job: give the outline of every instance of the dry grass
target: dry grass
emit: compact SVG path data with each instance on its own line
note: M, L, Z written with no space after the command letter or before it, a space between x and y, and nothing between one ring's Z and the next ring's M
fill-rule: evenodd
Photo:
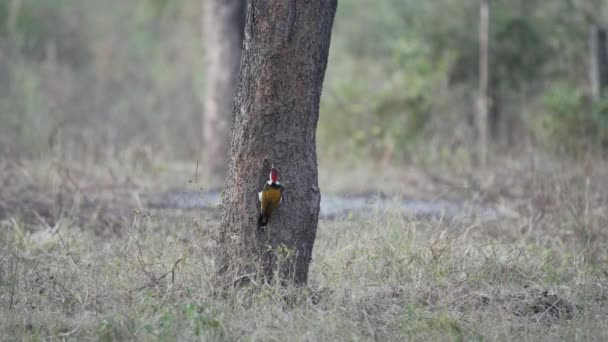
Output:
M579 168L562 163L541 162L542 168L527 162L509 161L492 171L446 177L436 180L437 196L460 194L462 200L489 203L499 207L502 217L493 221L406 217L398 211L370 208L372 216L320 222L307 289L282 288L273 284L237 290L224 297L214 296L212 252L218 217L213 213L163 210L149 211L120 201L124 193L111 191L91 206L74 205L93 196L86 183L108 184L104 170L93 170L84 178L71 171L72 180L66 181L66 170L43 163L2 164L0 255L0 335L9 340L71 339L130 340L373 340L608 340L607 277L608 219L605 165L588 163ZM110 230L104 217L114 217ZM134 186L146 186L147 180L138 180ZM62 193L63 207L56 200ZM459 188L445 183L463 184Z

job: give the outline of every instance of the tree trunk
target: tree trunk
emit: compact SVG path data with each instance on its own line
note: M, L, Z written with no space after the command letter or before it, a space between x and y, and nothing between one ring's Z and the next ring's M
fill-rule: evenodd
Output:
M590 76L592 95L593 99L596 101L602 98L608 85L608 61L607 38L607 33L605 29L596 25L591 28L590 37L590 54L591 58L590 65Z
M234 108L235 119L232 136L228 175L223 196L219 246L218 271L228 283L262 277L267 280L273 277L299 284L306 284L318 220L320 197L318 183L316 145L316 129L319 112L319 104L330 43L331 30L338 0L283 1L275 0L249 0L248 5L248 16L246 24L244 50ZM285 187L282 204L272 215L269 225L263 230L257 228L259 205L257 195L267 179L272 164L281 172L280 180Z
M488 0L481 0L480 7L479 38L479 91L477 105L477 123L478 133L479 155L479 162L481 167L485 167L487 163L488 137L488 56L489 34L489 7Z
M203 0L205 50L206 58L206 88L203 103L204 107L203 120L203 154L204 164L214 174L224 174L227 162L228 154L233 101L240 63L245 17L245 0Z

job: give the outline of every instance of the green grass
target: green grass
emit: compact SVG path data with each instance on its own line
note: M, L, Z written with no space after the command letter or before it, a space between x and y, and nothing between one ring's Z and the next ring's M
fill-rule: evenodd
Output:
M129 206L108 226L103 210L64 208L63 215L34 214L47 202L24 201L19 209L5 214L0 227L0 333L6 340L81 339L118 340L428 340L602 340L608 338L606 281L607 248L605 187L600 187L606 168L601 165L586 171L556 163L561 173L539 169L528 173L512 165L510 169L499 168L477 176L495 181L482 183L480 192L484 202L503 208L500 220L437 218L425 219L408 217L395 210L370 209L372 216L320 221L307 288L298 289L269 284L237 289L220 296L214 285L214 237L217 233L217 215L212 212L133 209ZM1 200L34 191L26 185L43 173L35 198L61 191L64 172L49 172L45 163L27 163L22 168L3 166L4 185ZM100 180L83 177L71 180L78 184ZM118 193L104 203L120 203ZM498 198L492 196L493 191L505 195ZM472 192L466 200L480 196ZM71 196L83 196L72 190Z

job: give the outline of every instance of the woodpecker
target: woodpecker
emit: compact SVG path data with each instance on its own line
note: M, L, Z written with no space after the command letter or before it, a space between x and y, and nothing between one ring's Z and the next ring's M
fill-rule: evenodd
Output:
M283 191L283 187L278 180L279 178L279 173L277 169L272 166L269 176L269 180L265 184L262 190L258 194L259 200L261 205L258 220L258 228L261 229L267 225L273 212L279 205L281 203Z

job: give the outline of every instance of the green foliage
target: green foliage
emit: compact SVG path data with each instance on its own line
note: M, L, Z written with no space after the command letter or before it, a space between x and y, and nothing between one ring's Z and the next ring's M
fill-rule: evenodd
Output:
M493 47L491 56L492 60L492 83L507 91L519 90L523 84L529 85L538 81L543 74L543 67L546 58L551 52L548 47L539 27L541 21L526 17L515 16L504 19L503 23L495 29L495 33L492 38Z
M7 81L0 83L0 151L32 157L51 151L77 159L111 157L137 154L139 149L158 151L171 158L197 158L199 154L201 101L205 73L200 32L201 1L146 0L142 1L0 0L0 79ZM430 2L411 0L387 0L371 4L365 0L348 0L340 3L333 31L329 65L325 79L318 133L320 158L367 160L400 161L428 156L463 156L474 148L475 138L472 122L478 83L479 2L475 1L438 0ZM514 0L495 0L490 2L490 96L497 112L517 119L509 134L532 132L548 145L567 140L575 153L576 146L602 145L602 123L606 121L605 103L565 107L557 108L554 84L570 84L575 95L563 95L570 98L585 97L588 53L587 36L590 24L606 22L605 0L566 1ZM586 110L577 115L590 123L554 122L563 116L560 112ZM523 115L529 107L535 107L535 117Z
M198 151L200 114L203 72L192 72L202 68L201 40L199 36L200 24L196 15L199 1L174 2L162 0L128 2L111 0L107 2L64 0L51 2L30 0L16 1L0 2L0 77L5 81L0 86L0 152L32 157L50 152L76 159L98 160L109 157L119 158L151 149L180 158L190 157Z
M592 113L592 119L597 125L598 133L603 133L603 138L608 138L607 132L608 128L608 98L604 97L593 104Z
M49 135L50 129L43 119L44 114L48 114L47 99L41 91L41 80L35 69L31 68L27 63L14 62L7 75L11 81L11 85L4 95L0 93L0 121L3 123L0 126L0 148L4 145L15 147L15 141L27 141L29 150L31 154L36 155L45 150L46 142L45 138Z
M427 148L434 146L434 156L446 150L453 154L452 146L472 150L475 139L462 139L473 136L472 116L478 84L479 52L478 39L479 3L444 0L430 2L410 1L386 1L371 7L361 0L342 3L335 25L332 53L323 100L319 134L323 152L343 156L345 151L362 158L400 159L428 153ZM583 85L588 74L587 67L581 60L588 60L587 36L590 23L602 21L601 1L574 2L566 1L497 0L490 2L490 24L489 79L493 110L515 119L516 125L509 127L508 135L517 136L531 132L538 136L559 136L578 143L568 144L579 147L597 142L587 126L596 124L605 111L585 109L583 105L558 108L552 84L560 83ZM528 107L538 103L542 113L576 112L575 116L589 120L588 124L567 122L553 123L541 134L535 118L529 119L523 114ZM561 114L552 114L543 120L556 121ZM575 91L582 96L585 90L582 85Z
M33 0L8 0L0 2L0 35L9 45L4 47L14 52L19 51L22 56L30 60L41 61L45 59L51 49L57 58L75 68L82 66L88 62L91 56L83 30L75 25L76 21L72 18L77 14L72 9L77 5L77 1L71 0L59 0L51 2L45 2ZM69 15L70 20L63 20Z
M578 88L558 84L549 89L543 97L539 112L530 118L530 128L537 137L548 146L553 146L559 148L564 148L571 152L579 150L605 146L608 142L608 100L602 100L595 103Z
M163 340L172 339L178 339L185 336L192 336L197 338L212 337L219 337L223 335L221 322L218 319L219 312L208 305L200 304L192 302L180 303L160 303L153 293L149 291L143 294L145 298L142 303L141 310L137 315L140 322L137 325L142 328L137 335L159 338ZM107 327L102 326L101 329L107 329Z
M374 28L360 33L365 37L361 44L356 44L356 40L347 39L348 46L341 46L339 41L337 51L330 62L334 69L328 69L328 81L325 89L327 94L323 98L319 129L320 143L328 148L330 153L344 154L344 150L361 158L392 159L402 160L414 150L432 115L443 102L437 96L445 82L446 71L452 61L448 55L434 60L430 43L413 34L403 34L407 29L406 22L400 18L399 11L389 12L393 5L382 4L378 10L387 15L376 26L373 18L369 24L361 27ZM347 3L345 11L354 16L360 15ZM349 31L349 34L357 34L357 28L348 27L356 32ZM341 28L338 22L337 34L339 38ZM354 53L362 57L354 60ZM382 40L375 36L386 36Z

